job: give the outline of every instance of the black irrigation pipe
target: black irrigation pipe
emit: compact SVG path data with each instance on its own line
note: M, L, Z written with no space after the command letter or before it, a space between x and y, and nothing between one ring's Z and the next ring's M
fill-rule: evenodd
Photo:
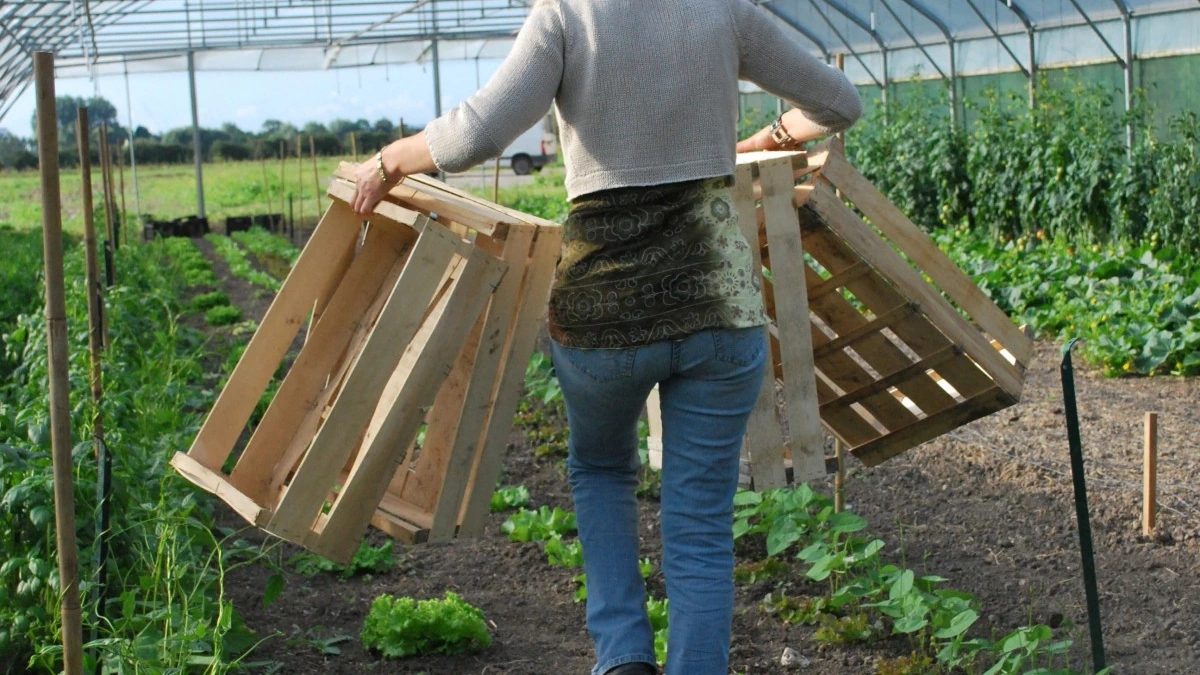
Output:
M1064 409L1067 425L1076 511L1081 549L1093 666L1093 673L1103 670L1106 665L1096 576L1093 544L1090 526L1080 429L1076 400L1071 350L1079 338L1068 341L1063 350L1063 356L1060 369L1064 396Z

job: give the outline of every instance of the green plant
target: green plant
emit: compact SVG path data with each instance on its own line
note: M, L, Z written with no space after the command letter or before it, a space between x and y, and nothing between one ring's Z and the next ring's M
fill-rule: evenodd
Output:
M871 623L870 618L866 613L856 613L842 617L835 617L827 614L821 615L820 624L815 634L815 639L819 642L837 645L846 645L870 642L877 638Z
M496 489L493 493L490 502L490 511L494 513L501 512L523 507L529 504L530 498L528 490L524 485L519 485Z
M242 315L240 309L231 305L221 305L212 307L205 312L205 320L208 325L215 326L224 326L234 324L241 320Z
M576 529L575 515L558 507L541 506L537 511L522 509L507 519L501 526L501 531L509 536L510 540L515 542L544 541L555 535L561 536L574 533Z
M669 632L669 601L665 599L659 599L652 597L648 597L646 603L646 609L654 635L654 645L655 653L658 664L665 664L667 655Z
M560 535L553 535L545 541L544 549L549 565L570 568L581 568L583 564L583 553L581 543L577 540L565 541Z
M189 304L189 308L193 311L201 312L218 307L228 306L230 302L227 294L222 291L214 291L196 296Z
M364 646L387 657L396 658L426 654L456 654L489 646L492 640L482 611L468 603L455 593L447 592L443 598L417 601L411 598L386 595L376 598L365 621L361 636Z
M321 573L330 573L345 578L375 573L385 573L394 569L396 564L394 550L394 542L389 540L378 546L372 546L364 539L355 553L349 565L342 565L315 554L307 552L296 553L289 561L298 573L308 576L314 576Z
M744 563L737 565L734 570L734 579L736 583L751 584L780 576L788 570L787 565L774 557L768 557L762 560Z

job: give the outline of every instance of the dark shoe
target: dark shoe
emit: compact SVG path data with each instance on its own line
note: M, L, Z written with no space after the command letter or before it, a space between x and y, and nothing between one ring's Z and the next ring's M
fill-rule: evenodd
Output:
M604 675L657 675L658 672L656 666L647 663L639 662L633 662L620 665L606 672Z

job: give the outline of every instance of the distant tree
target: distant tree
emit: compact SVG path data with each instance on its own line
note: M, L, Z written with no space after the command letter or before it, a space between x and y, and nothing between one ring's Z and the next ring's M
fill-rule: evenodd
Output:
M381 118L374 123L373 128L376 131L390 136L394 134L396 127L390 119L386 118Z
M231 122L226 122L221 127L221 131L224 136L225 140L241 143L247 142L249 135L235 124Z
M315 135L328 133L327 129L322 123L315 121L307 122L302 129L302 133L307 136L310 135L316 136Z
M151 133L145 126L138 125L135 130L133 136L135 140L149 139L153 139L155 137Z
M340 138L348 135L349 133L357 131L355 123L345 119L335 119L329 123L328 128L329 131Z
M29 140L20 138L5 129L0 128L0 169L12 169L19 170L37 167L37 157L33 151L32 144Z

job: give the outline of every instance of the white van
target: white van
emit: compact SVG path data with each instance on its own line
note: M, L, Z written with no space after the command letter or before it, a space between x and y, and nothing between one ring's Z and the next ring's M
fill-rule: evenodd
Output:
M540 122L517 138L501 155L501 161L508 161L514 173L518 175L527 175L534 171L539 171L542 167L555 161L557 157L557 141L553 115L547 114Z

